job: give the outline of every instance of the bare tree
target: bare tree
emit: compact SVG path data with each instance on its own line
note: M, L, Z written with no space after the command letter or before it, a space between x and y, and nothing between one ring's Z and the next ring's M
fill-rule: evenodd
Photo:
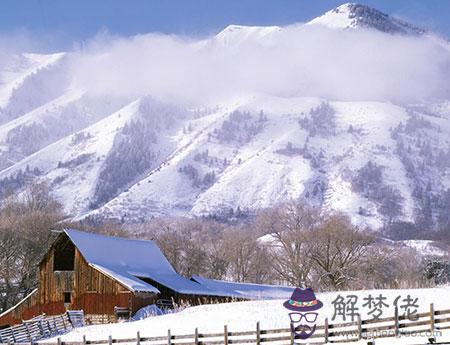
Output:
M294 286L300 286L302 287L311 285L311 273L313 261L311 260L310 249L311 231L321 219L318 212L302 203L290 202L280 206L261 215L259 221L260 226L264 228L269 237L269 246L271 247L272 259L272 266L275 273L281 282L286 282Z
M216 233L214 234L210 234L208 239L206 239L209 245L208 246L207 253L208 251L206 268L208 269L204 273L206 276L215 279L225 279L229 269L229 265L227 249L223 244L224 241L222 233Z
M268 284L275 283L277 279L276 275L272 267L272 256L268 248L257 243L256 251L252 259L252 271L251 278L250 282L262 284Z
M2 309L8 308L33 290L37 284L37 266L53 239L51 231L64 217L61 206L51 195L48 188L45 184L35 184L27 187L25 191L17 196L10 196L0 208L0 305Z
M403 288L421 288L430 286L430 282L425 278L424 271L425 263L416 250L408 247L388 246L382 244L372 246L363 259L359 272L361 276L360 280L362 283L360 288L373 288L377 289L384 288L392 288L396 289Z
M205 219L173 218L167 218L163 219L157 219L140 226L137 236L155 240L161 250L178 273L187 277L198 274L203 275L208 274L213 269L208 265L213 264L220 271L222 253L220 248L216 246L212 246L212 242L220 238L221 227ZM218 257L212 257L213 254Z
M350 286L351 281L356 279L357 272L374 240L370 235L361 232L353 226L348 218L342 215L333 215L324 219L322 223L316 227L310 245L309 256L313 263L313 267L318 275L319 280L318 282L321 287L334 290L341 290Z
M223 242L227 255L228 267L228 273L229 277L236 281L241 282L250 281L252 274L252 263L257 252L257 242L256 240L249 231L243 231L243 229L238 227L229 229L224 233Z

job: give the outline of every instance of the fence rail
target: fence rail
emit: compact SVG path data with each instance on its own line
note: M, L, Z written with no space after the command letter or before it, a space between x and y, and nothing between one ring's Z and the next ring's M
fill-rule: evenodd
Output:
M359 317L355 322L329 323L326 318L324 324L316 326L316 331L309 339L309 344L349 343L367 339L369 344L375 344L376 338L389 337L396 337L415 332L428 332L432 335L437 331L450 329L450 309L435 311L432 303L428 312L414 314L415 318L411 320L404 316L400 316L396 309L394 317L387 317L376 320L372 319L363 320ZM223 332L213 333L200 333L197 327L193 334L186 334L174 335L169 328L165 336L142 337L138 331L135 338L114 339L110 336L103 340L90 340L83 336L83 341L71 342L63 342L59 337L54 345L76 345L126 343L140 345L144 342L149 345L217 345L248 344L263 345L267 343L274 343L281 345L292 345L294 341L290 328L272 329L261 329L259 321L253 330L232 332L225 324Z
M67 311L65 314L50 316L41 315L33 318L33 319L25 321L21 324L3 329L0 330L0 343L6 344L15 343L32 344L37 341L46 338L63 334L68 332L75 328L84 326L84 315L83 311Z

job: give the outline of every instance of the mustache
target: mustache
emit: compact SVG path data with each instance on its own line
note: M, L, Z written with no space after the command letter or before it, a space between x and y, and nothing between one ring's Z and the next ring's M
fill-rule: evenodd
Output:
M308 325L299 325L294 328L294 331L299 332L310 332L312 329L313 328Z
M291 323L291 327L292 333L296 334L295 335L295 339L306 339L308 338L314 333L316 329L316 326L315 323L313 327L310 326L305 324L301 324L297 326L295 326L292 324Z

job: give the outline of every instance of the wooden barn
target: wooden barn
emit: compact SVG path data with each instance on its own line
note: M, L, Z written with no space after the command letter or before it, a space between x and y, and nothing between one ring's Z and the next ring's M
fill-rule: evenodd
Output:
M42 260L39 265L39 287L14 307L0 314L0 326L13 325L41 314L54 315L61 314L68 310L84 310L87 321L114 320L118 310L131 315L144 306L163 301L172 301L176 303L188 302L192 304L207 302L211 300L221 300L233 297L230 293L216 291L196 282L178 275L153 241L136 240L100 235L66 228L56 239Z

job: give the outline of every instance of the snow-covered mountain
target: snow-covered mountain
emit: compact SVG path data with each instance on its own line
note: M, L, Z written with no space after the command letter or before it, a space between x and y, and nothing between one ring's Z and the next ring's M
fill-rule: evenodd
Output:
M363 27L371 29L375 29L387 33L415 35L420 35L426 33L425 30L397 18L392 17L373 8L367 6L354 3L346 3L310 21L308 24L316 24L323 25L330 28L344 29L359 28Z
M80 87L70 78L70 52L50 55L16 54L0 66L0 196L20 191L29 180L46 181L72 218L109 217L130 221L138 221L161 215L201 215L238 213L271 206L286 200L303 198L326 210L340 210L350 215L355 223L376 228L388 220L417 221L427 225L449 222L450 203L450 102L442 99L411 104L361 100L357 101L330 99L321 95L301 96L284 92L271 93L251 92L195 106L155 98L151 92L134 95L98 94ZM428 35L448 50L447 43L433 34L368 7L355 4L345 4L297 27L320 26L338 32L350 29L376 30L384 35ZM229 46L238 51L250 45L269 47L290 27L251 27L231 25L216 35L193 44L195 51L219 51Z

